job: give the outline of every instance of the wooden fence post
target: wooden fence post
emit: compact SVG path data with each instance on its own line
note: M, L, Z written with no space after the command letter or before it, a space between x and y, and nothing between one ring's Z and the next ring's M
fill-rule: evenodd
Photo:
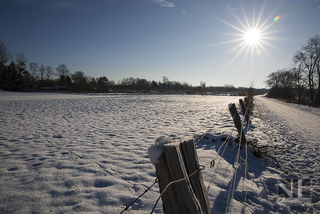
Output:
M242 145L246 144L246 142L245 133L244 133L240 117L237 111L235 104L234 103L229 105L229 110L232 117L235 125L239 133L240 138L241 142Z
M243 113L248 124L249 122L250 124L250 115L242 99L239 99L239 102Z
M248 107L248 98L246 97L245 96L244 101L246 108Z
M248 114L252 115L253 105L253 97L247 96L249 97L245 97L244 100L246 108L247 108Z
M159 180L159 185L163 207L164 214L188 213L193 214L205 214L210 213L210 206L206 190L203 182L202 175L200 171L194 140L192 138L191 140L177 143L171 143L163 145L163 152L158 159L158 163L155 163L156 173ZM187 177L197 170L199 170L198 172L188 178L170 185L163 194L162 193L170 182L178 180Z

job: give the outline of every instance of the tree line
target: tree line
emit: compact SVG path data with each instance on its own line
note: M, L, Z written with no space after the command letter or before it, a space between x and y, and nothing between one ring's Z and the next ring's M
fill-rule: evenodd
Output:
M292 68L285 68L272 73L267 76L266 84L270 87L269 96L275 98L279 98L291 101L294 101L300 104L305 104L316 105L316 106L320 104L320 39L319 35L315 35L315 36L308 39L305 45L303 45L299 51L295 52L292 61Z
M45 65L34 62L29 63L22 52L17 53L14 58L4 44L0 39L0 89L15 91L41 91L46 90L51 91L53 90L92 93L90 92L102 93L106 92L147 93L175 93L198 94L206 94L214 92L218 94L225 93L239 95L246 94L248 89L243 87L239 87L237 88L232 85L227 84L223 86L211 87L213 86L207 87L205 82L201 82L199 86L193 86L185 82L171 81L164 75L162 81L151 81L141 78L124 78L116 83L105 76L103 76L96 78L88 76L83 71L76 71L72 73L68 68L66 64L62 63L55 68L49 65ZM256 93L264 93L260 90L256 90Z
M109 80L104 76L98 78L94 78L86 75L81 71L76 71L71 73L66 64L62 63L55 68L54 68L49 65L46 66L41 63L33 62L28 63L24 53L20 52L15 55L15 61L8 62L13 59L13 57L4 43L0 40L0 88L5 90L20 91L36 91L41 89L44 90L71 90L76 92L79 91L92 90L100 92L105 92L109 86Z

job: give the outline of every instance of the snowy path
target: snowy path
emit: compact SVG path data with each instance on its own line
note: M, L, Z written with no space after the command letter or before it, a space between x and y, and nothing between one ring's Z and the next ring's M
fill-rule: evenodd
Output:
M281 168L287 176L294 175L305 179L310 178L314 189L313 202L320 203L316 201L319 196L320 190L319 186L320 180L320 149L319 145L320 139L320 109L316 108L306 107L299 105L286 103L260 96L255 97L256 104L266 123L270 138L275 144L289 146L296 145L296 147L286 152L280 159L282 166Z
M299 138L307 143L310 143L312 146L319 147L320 137L320 116L315 114L315 112L307 112L301 109L297 105L293 105L289 106L281 102L266 98L261 96L256 96L256 100L264 104L266 108L267 108L275 114L280 118L285 121L286 124L299 133Z

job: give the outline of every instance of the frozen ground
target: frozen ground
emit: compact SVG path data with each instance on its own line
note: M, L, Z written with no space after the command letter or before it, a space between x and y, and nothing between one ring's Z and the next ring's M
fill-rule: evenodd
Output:
M303 108L260 97L256 98L258 110L254 115L252 125L248 127L247 136L250 140L258 140L260 144L297 145L296 147L279 155L278 160L283 166L278 169L264 160L258 159L250 152L250 148L238 150L238 146L234 141L237 136L227 107L229 103L238 103L238 97L162 95L82 95L43 93L16 93L0 91L0 213L119 213L156 180L154 167L150 162L147 151L159 136L166 136L172 139L190 138L201 135L208 131L206 137L200 140L196 137L197 149L200 164L204 164L216 158L214 168L207 167L202 171L213 213L282 213L319 212L318 188L319 176L319 109ZM313 202L297 206L282 205L277 202L279 198L276 191L276 180L289 175L311 179L313 188ZM159 195L158 185L155 186L132 205L127 213L150 213ZM162 213L161 201L155 209L155 213ZM285 108L294 109L295 113L280 112ZM231 136L231 141L223 145L224 138ZM246 160L248 164L247 175L244 168ZM297 120L291 115L303 115ZM305 126L303 120L309 121Z

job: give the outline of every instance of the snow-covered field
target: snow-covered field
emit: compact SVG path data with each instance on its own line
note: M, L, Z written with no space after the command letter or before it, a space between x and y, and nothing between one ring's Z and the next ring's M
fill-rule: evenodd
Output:
M0 213L119 213L150 186L156 180L155 169L148 156L148 149L159 136L166 136L172 139L191 138L208 132L205 138L195 137L199 161L203 165L216 158L214 168L207 166L202 172L208 192L212 213L297 213L304 211L310 213L319 212L319 155L320 151L315 137L308 138L306 127L302 127L303 136L296 129L299 124L293 124L276 115L268 106L268 102L278 103L261 97L257 98L257 106L259 110L254 115L251 126L246 126L248 139L257 140L264 145L270 143L283 146L298 145L288 151L281 153L278 159L283 166L279 169L266 161L257 158L245 147L240 150L235 141L237 134L228 110L228 103L237 103L240 97L222 96L154 95L84 95L41 93L17 93L0 91ZM303 178L310 178L312 183L312 202L296 206L280 205L276 185L279 179L291 174ZM134 203L126 213L150 213L159 195L159 188L157 184ZM313 126L319 122L319 109L308 108L300 109L289 104L283 104L313 117ZM163 213L161 201L156 208L154 213ZM224 144L224 138L231 136L231 141ZM310 135L316 130L320 127L311 129ZM247 159L248 167L244 167Z

